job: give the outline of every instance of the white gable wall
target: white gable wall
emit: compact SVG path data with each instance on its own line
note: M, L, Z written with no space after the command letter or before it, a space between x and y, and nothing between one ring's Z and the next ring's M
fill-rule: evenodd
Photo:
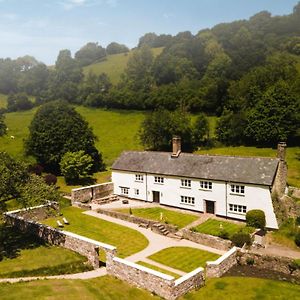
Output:
M238 195L231 193L230 184L222 181L212 181L212 190L203 190L200 186L200 179L185 178L191 180L191 187L181 187L181 181L182 177L158 175L142 173L137 173L122 171L112 171L112 180L114 184L114 193L121 196L121 187L126 187L130 189L128 195L123 195L132 198L152 202L153 200L153 195L152 191L156 191L160 193L160 203L166 205L202 212L205 212L205 200L215 201L215 214L220 216L229 217L242 220L245 220L245 213L229 212L229 204L233 204L246 206L247 210L260 209L265 211L267 227L277 229L278 227L276 218L273 209L270 191L268 186L251 185L239 184L245 186L245 195ZM194 205L191 204L181 203L181 196L193 197L196 200ZM164 177L164 183L155 183L154 178L156 176ZM143 182L136 181L136 174L143 174ZM139 189L139 193L137 196L134 190ZM208 181L204 179L203 181Z

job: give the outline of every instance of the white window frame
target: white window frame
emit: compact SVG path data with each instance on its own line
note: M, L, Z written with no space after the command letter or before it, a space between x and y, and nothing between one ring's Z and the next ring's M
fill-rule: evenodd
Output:
M186 196L182 196L181 194L180 202L181 204L193 206L195 205L195 197Z
M129 189L131 188L127 187L120 187L121 191L121 195L129 195Z
M245 215L247 211L247 206L244 205L234 204L229 203L228 207L228 211L231 213L237 214L241 214Z
M135 181L138 182L143 182L143 174L135 174Z
M230 194L239 195L240 195L244 196L245 194L245 186L243 185L231 184L230 187Z
M164 184L164 177L158 176L154 176L154 183L159 184Z
M191 180L189 179L181 179L181 187L186 188L191 188Z
M210 181L200 181L200 189L203 190L211 191L212 189L212 182Z

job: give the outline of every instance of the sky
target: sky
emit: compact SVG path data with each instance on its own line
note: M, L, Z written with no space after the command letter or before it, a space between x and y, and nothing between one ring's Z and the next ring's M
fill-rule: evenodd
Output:
M229 22L240 19L247 19L254 14L265 9L275 15L290 14L299 0L0 0L0 58L8 57L15 58L26 55L31 55L49 65L54 64L60 49L70 49L73 55L79 49L88 42L96 42L105 47L113 41L125 44L131 48L136 46L140 37L148 32L162 33L175 35L179 32L189 30L194 34L202 29L211 27L222 22Z

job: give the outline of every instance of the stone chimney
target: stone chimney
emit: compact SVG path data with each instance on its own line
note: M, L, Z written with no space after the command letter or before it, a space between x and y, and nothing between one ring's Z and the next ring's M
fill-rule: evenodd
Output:
M180 157L179 156L181 152L181 138L178 136L174 136L172 139L172 155L170 155L174 158Z
M275 179L272 190L273 195L275 193L274 192L280 197L285 193L287 176L287 164L285 160L286 152L286 146L287 146L285 142L279 142L277 148L277 157L279 160L279 162Z

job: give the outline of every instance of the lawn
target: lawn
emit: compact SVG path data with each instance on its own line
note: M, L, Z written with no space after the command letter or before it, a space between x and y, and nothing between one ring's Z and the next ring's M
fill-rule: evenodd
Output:
M227 232L230 237L241 229L245 227L244 225L239 225L234 223L212 219L208 219L208 220L201 224L193 228L192 230L198 232L211 235L218 236L223 232Z
M194 221L198 219L198 217L194 215L187 213L174 211L158 207L153 207L149 208L132 208L131 210L133 215L139 217L160 222L174 225L178 227L178 228L182 228L186 226ZM125 209L118 209L119 212L121 212L129 214L129 209L127 208ZM161 221L161 217L162 215L163 219Z
M233 147L213 148L208 150L206 149L198 151L196 153L202 154L223 155L246 156L252 156L271 157L276 158L276 149L266 148L262 148L239 146L241 147ZM287 154L286 158L288 166L288 181L289 185L293 186L300 187L300 161L297 157L297 153L300 154L300 147L287 147Z
M83 210L75 207L67 207L60 210L70 223L63 229L77 234L117 247L118 256L122 257L126 257L138 252L146 248L148 244L148 240L139 232L129 228L94 217L82 214ZM42 222L53 227L57 227L56 220L60 218L50 218Z
M171 247L162 250L148 257L150 259L157 262L176 269L180 270L184 272L190 272L199 267L205 267L207 261L213 261L220 257L219 255L214 253L194 248L188 247Z
M93 300L97 299L110 300L125 300L129 299L136 300L141 299L139 300L161 299L152 295L148 292L130 285L122 281L109 276L104 276L93 279L85 280L42 280L27 282L22 282L13 284L7 283L0 283L0 290L1 300L13 300L17 299L28 300L36 299L43 300L49 299L56 300L66 299L79 300Z
M159 272L172 276L176 279L182 276L178 275L180 274L176 274L167 270L156 266L148 263L146 262L140 261L136 263L142 266L144 266Z
M84 264L87 260L86 258L75 252L58 247L50 246L41 246L31 249L22 249L16 258L6 258L0 262L0 278L22 277L33 276L56 275L61 274L76 273L91 270L91 268Z
M0 109L2 108L6 108L7 104L7 95L1 94L0 95Z
M211 279L206 281L206 286L188 294L179 299L194 300L206 299L215 300L229 299L232 300L251 300L255 299L264 300L287 300L285 299L294 300L299 299L300 291L300 285L292 284L287 282L253 278L243 277L223 277L225 278Z
M121 77L121 75L124 71L127 65L128 60L132 55L134 51L131 51L127 54L123 53L119 54L108 55L106 59L102 61L92 64L83 68L83 71L86 76L89 72L95 73L94 74L98 75L102 73L106 73L110 79L113 84L117 84L119 81ZM162 52L163 48L152 48L152 52L154 57L158 56L161 52Z

